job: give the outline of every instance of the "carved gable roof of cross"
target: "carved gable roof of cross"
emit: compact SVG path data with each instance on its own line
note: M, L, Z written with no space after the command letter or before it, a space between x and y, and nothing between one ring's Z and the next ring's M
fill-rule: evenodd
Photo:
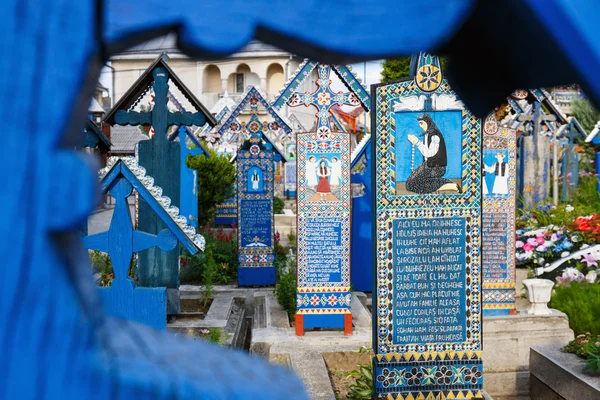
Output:
M317 108L317 132L324 134L331 132L330 119L332 113L330 109L334 104L342 105L361 106L368 112L370 105L370 97L367 91L361 84L359 80L348 67L341 65L333 65L319 64L315 61L305 60L299 67L295 74L282 89L272 106L279 108L286 104L290 106L313 106ZM297 91L310 75L315 68L317 68L318 76L316 83L318 88L312 93L307 92L301 93ZM350 92L334 92L330 86L331 82L330 75L332 69Z
M103 155L109 152L112 145L110 141L102 132L98 127L92 120L88 118L85 125L84 130L84 135L81 147L83 148L87 147L94 148L98 148Z
M154 130L159 141L168 140L166 136L168 127L173 125L202 126L206 123L212 126L217 125L214 117L182 82L167 64L166 59L166 54L162 53L146 70L107 114L104 120L111 125L150 125ZM170 112L167 107L169 96L168 84L169 80L174 84L198 112L193 113L185 111ZM141 112L133 111L133 108L151 88L154 92L154 106L150 112Z
M170 205L170 199L162 194L162 189L154 185L152 177L146 176L144 168L138 165L134 157L126 157L122 159L111 157L106 167L99 171L101 178L100 186L103 193L110 192L117 199L109 230L104 232L84 237L84 243L87 248L105 252L110 255L114 270L115 278L113 285L126 284L129 264L133 253L157 246L164 251L169 251L176 247L178 240L191 255L205 248L205 239L197 233L194 227L187 224L187 219L179 214L178 208ZM127 198L134 188L140 197L145 200L167 228L155 235L133 229Z
M215 129L216 133L222 136L228 132L236 134L243 134L248 138L255 137L267 142L272 146L276 156L276 161L280 158L286 161L285 152L276 145L268 132L278 132L282 130L287 134L292 134L292 127L284 119L272 105L268 103L264 97L255 87L251 86L231 113L223 119ZM273 122L261 121L258 115L260 106L262 106L273 119ZM244 110L248 110L251 115L250 119L247 123L238 121L237 118Z

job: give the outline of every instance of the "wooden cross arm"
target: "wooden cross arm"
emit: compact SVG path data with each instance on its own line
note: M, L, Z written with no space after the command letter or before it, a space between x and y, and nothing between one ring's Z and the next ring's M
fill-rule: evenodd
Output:
M203 126L206 121L204 114L200 113L193 113L184 111L182 112L177 112L175 113L169 112L167 122L168 120L168 125L181 125L190 126L194 125L199 126Z
M133 231L133 252L137 252L157 246L163 251L167 252L172 250L176 247L178 242L174 235L168 229L164 229L155 235L140 231Z
M106 231L97 234L85 236L82 238L84 247L90 250L95 250L107 253L109 252L109 242L108 237L110 232Z
M150 112L144 112L128 111L120 110L116 112L114 119L118 125L151 125L152 117Z

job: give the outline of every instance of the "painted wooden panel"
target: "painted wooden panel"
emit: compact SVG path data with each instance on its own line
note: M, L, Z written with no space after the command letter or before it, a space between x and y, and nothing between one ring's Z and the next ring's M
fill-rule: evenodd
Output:
M483 143L482 166L483 170L482 183L483 187L482 228L482 301L483 315L504 315L516 313L515 300L516 293L515 288L516 274L515 243L516 201L516 130L504 127L499 127L493 112L485 120L483 130Z
M446 398L482 398L481 283L481 122L465 108L444 78L438 57L421 52L412 64L416 66L413 78L372 86L374 147L372 156L376 163L373 168L374 194L373 257L376 268L376 289L373 293L373 351L373 379L376 399ZM422 155L422 161L413 162L412 148ZM451 168L456 162L460 168L456 179Z

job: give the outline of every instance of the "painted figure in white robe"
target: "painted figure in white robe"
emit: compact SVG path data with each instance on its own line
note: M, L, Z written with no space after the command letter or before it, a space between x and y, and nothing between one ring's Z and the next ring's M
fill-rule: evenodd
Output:
M496 195L500 196L508 194L508 177L509 173L508 169L508 165L506 161L504 161L505 156L504 152L500 151L496 153L495 157L497 161L492 166L485 165L484 169L486 173L494 174L495 176L494 182L492 190L492 195ZM484 195L488 192L488 188L485 184L485 179L484 181Z
M252 186L252 190L254 191L258 191L259 189L260 177L257 172L255 169L251 177Z
M341 174L341 163L339 159L340 158L333 156L330 165L331 169L330 184L335 187L339 186L340 182Z
M318 183L316 171L318 166L317 165L317 161L315 156L310 156L306 162L305 173L306 171L307 186L312 188L316 187Z

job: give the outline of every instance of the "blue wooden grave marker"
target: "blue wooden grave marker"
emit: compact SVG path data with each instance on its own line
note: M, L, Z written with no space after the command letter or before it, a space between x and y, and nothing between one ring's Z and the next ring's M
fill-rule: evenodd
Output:
M216 122L213 117L171 70L166 61L166 55L164 54L156 59L109 112L105 119L110 125L150 125L154 133L151 140L139 142L139 162L155 180L156 184L163 188L164 194L170 198L174 206L181 207L180 193L181 189L180 179L182 160L180 145L169 140L166 130L171 126L202 126L206 123L213 126ZM139 268L138 273L140 286L157 287L167 287L168 297L168 314L179 314L179 249L176 248L169 252L164 252L157 248L150 248L139 253ZM166 227L145 201L140 201L138 205L139 213L138 226L143 231L156 234ZM192 113L185 111L170 112L167 107L169 100L169 79L199 112ZM132 111L132 109L151 88L153 92L153 106L151 111L145 112Z
M267 133L283 131L291 134L291 128L264 98L256 88L250 87L238 104L215 130L221 135L227 132L237 135L250 135L250 149L238 149L236 158L237 172L237 204L239 228L238 233L238 286L275 285L274 251L274 220L273 209L275 161L286 161L284 151L277 148ZM261 105L273 119L273 122L261 121L257 115ZM237 118L243 110L248 110L251 114L249 122L238 123Z
M276 281L274 262L274 213L273 209L274 187L274 169L273 154L270 143L262 144L260 130L252 133L249 149L239 149L237 155L237 205L239 226L238 233L238 258L239 262L238 275L238 286L251 286L274 285Z
M516 130L512 128L500 127L494 113L490 113L483 123L483 171L482 184L483 188L482 213L482 302L483 316L516 314L515 300L516 262L515 254L516 188Z
M373 267L372 246L366 244L372 243L372 214L373 210L372 193L372 155L371 151L372 141L370 135L365 135L352 151L351 164L352 171L351 178L352 188L352 213L351 218L352 222L351 229L352 233L351 242L351 282L354 290L366 292L372 291L373 283ZM358 192L353 188L358 188Z
M109 192L116 199L116 203L109 230L104 232L84 237L84 244L86 248L108 253L112 262L115 277L110 287L100 287L100 293L106 312L113 316L145 324L157 329L166 329L166 288L137 288L128 274L128 269L134 253L150 248L157 247L162 251L170 251L177 247L178 241L191 254L195 254L199 249L204 251L204 238L196 233L195 228L187 224L186 219L181 216L178 209L170 206L170 199L162 195L162 189L154 184L153 178L145 175L145 169L138 166L135 158L130 157L123 160L110 159L109 166L101 170L100 175L105 174L100 184L103 193ZM131 195L134 188L167 227L156 235L133 229L127 197Z
M299 67L293 76L281 90L273 105L280 108L285 104L292 106L313 106L317 108L317 132L339 131L346 132L342 124L331 110L334 105L345 105L362 106L367 113L370 108L370 96L359 80L352 72L350 68L342 65L329 65L319 64L314 61L306 60ZM364 161L365 170L351 176L352 184L364 187L364 194L356 196L352 200L353 211L351 217L352 236L351 247L352 270L351 279L353 287L357 290L370 291L372 287L372 271L373 267L370 247L365 248L364 243L371 243L371 212L372 212L370 163L368 161L369 155L364 152L368 148L370 141L367 134L353 151L350 165L352 169L359 160ZM318 78L317 82L318 88L314 93L298 93L298 89L307 79L316 67ZM332 70L337 75L348 90L346 93L334 93L330 87L331 82L330 75Z
M209 159L210 153L191 131L187 126L181 126L170 135L169 139L172 140L179 138L180 148L180 170L181 174L180 189L180 211L188 220L191 226L198 228L198 192L197 171L187 167L187 157L203 155ZM184 107L170 91L168 95L169 100L173 103L178 111L186 111ZM188 148L188 139L194 147ZM206 127L211 128L211 124L205 124L202 128Z
M214 130L222 137L226 133L230 133L234 135L242 135L247 138L251 138L255 134L260 134L261 140L270 143L273 148L273 157L276 162L281 161L286 162L285 149L281 149L276 146L268 132L278 132L282 131L287 134L291 134L292 130L288 123L282 117L278 112L275 107L268 103L265 98L254 86L248 88L247 92L243 95L240 101L234 109L225 117ZM269 114L273 121L269 122L264 120L262 122L258 116L260 106ZM238 121L239 115L246 110L250 113L250 119L247 123Z
M273 103L274 108L279 109L286 104L290 106L313 106L317 108L317 123L316 132L327 133L332 131L330 120L333 114L330 109L335 105L342 105L361 106L368 111L370 106L370 98L368 93L348 67L341 65L333 65L319 64L315 61L306 59L298 68L294 75L280 91L276 99ZM317 89L312 93L302 93L297 90L310 75L315 68L317 68ZM330 72L333 70L349 91L345 92L334 92L331 88ZM335 125L339 131L344 128L339 121Z
M179 136L180 154L180 169L181 173L180 196L180 208L181 214L185 216L191 225L198 228L198 190L197 171L187 167L186 161L188 156L196 156L203 155L209 159L210 153L186 126L181 126L170 136L170 140L173 140ZM187 144L188 139L194 147L189 148Z
M422 52L414 62L413 79L372 86L373 111L372 132L374 136L373 157L374 200L373 255L375 266L373 296L373 379L376 399L441 398L482 398L481 267L480 245L481 235L481 122L464 107L443 77L438 58ZM413 149L421 155L423 161L414 162Z

